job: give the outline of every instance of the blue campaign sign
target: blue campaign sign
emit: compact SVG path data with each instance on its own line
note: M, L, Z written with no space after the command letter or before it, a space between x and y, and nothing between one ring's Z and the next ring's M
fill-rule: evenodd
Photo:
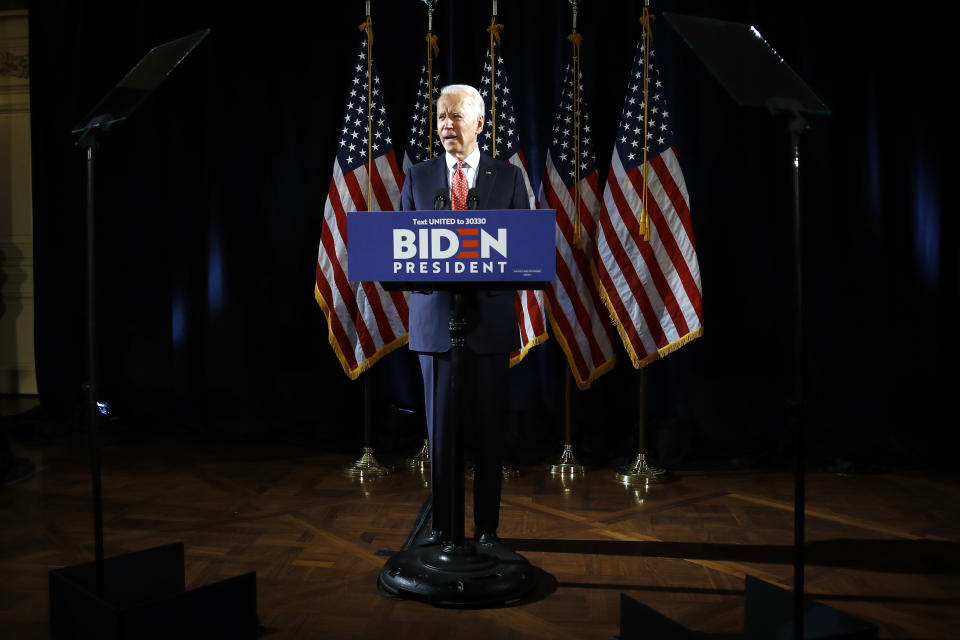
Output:
M444 210L404 212L348 212L348 280L354 281L405 282L540 282L555 280L555 210L473 210L459 211Z

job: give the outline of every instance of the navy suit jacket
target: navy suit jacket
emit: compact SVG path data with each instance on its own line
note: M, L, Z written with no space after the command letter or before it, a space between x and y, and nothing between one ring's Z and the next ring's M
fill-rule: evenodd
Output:
M521 347L513 291L480 291L467 296L467 319L471 322L466 344L471 351L482 354L507 353ZM431 293L414 293L410 295L409 312L409 348L413 351L425 353L441 353L450 350L449 321L450 293L438 291ZM521 169L506 162L481 154L475 182L479 209L529 209L529 200ZM405 211L429 211L434 209L434 199L438 190L449 187L445 153L438 157L410 167L407 171L401 195L401 209Z

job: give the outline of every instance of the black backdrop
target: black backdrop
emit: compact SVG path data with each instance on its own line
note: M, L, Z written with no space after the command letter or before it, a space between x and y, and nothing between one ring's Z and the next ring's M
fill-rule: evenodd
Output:
M315 9L284 2L240 10L176 1L79 2L62 0L31 5L30 25L38 381L44 411L62 420L76 415L85 367L83 158L69 130L150 47L209 26L213 32L131 119L114 129L98 156L98 342L103 396L113 401L118 422L129 432L182 428L218 434L291 434L356 448L361 442L362 385L346 379L327 340L325 321L312 293L322 214L363 14L361 0ZM948 413L956 346L958 271L956 227L945 187L948 113L944 79L947 22L931 14L879 14L869 2L813 12L801 3L662 1L652 8L753 23L835 113L813 118L802 148L807 349L805 356L812 447L822 460L948 465L955 418ZM646 369L651 436L663 461L677 464L784 453L791 365L790 183L783 127L764 112L738 109L661 17L656 23L656 43L691 201L704 289L705 336ZM569 55L570 10L564 0L500 1L504 55L532 181L538 185L562 71ZM605 177L639 27L640 2L586 1L580 7L585 93L592 113L599 170ZM399 159L424 56L425 6L416 0L373 1L375 53ZM633 452L636 376L622 350L616 368L574 399L578 441L592 461L604 462ZM511 372L514 436L543 451L557 451L562 435L562 358L550 342ZM491 3L441 0L434 21L444 82L478 82ZM419 380L404 352L373 367L379 420L414 441L422 429L416 418L400 423L392 406L417 410Z

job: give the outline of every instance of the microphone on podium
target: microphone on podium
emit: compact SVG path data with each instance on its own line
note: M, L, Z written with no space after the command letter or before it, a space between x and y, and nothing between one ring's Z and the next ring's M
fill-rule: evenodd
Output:
M442 210L450 208L450 204L448 191L445 187L437 191L434 200L434 210Z
M478 209L479 203L479 198L476 187L469 189L466 199L466 205L468 210L474 210Z

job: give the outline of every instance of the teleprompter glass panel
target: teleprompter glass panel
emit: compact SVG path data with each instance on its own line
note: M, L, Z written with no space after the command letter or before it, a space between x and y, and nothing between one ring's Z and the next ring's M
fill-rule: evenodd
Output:
M687 43L731 96L740 105L829 115L830 110L813 92L763 37L757 28L751 25L693 16L664 12L663 16Z
M129 117L137 107L172 71L196 46L211 30L206 29L155 47L148 52L123 78L73 129L73 133L79 133L94 127L107 126Z

